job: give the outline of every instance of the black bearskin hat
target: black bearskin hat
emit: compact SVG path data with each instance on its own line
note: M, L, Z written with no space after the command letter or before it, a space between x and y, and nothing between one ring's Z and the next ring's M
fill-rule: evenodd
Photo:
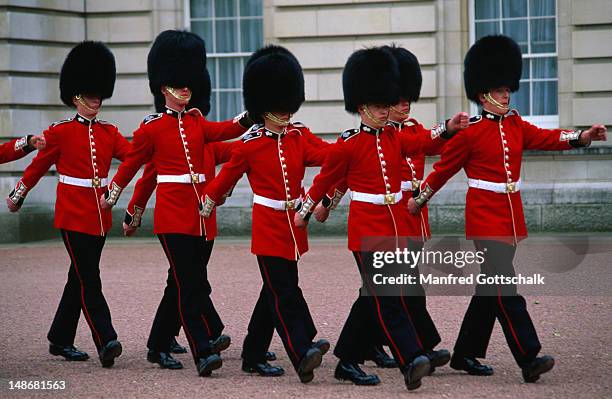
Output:
M72 97L80 94L99 95L103 100L111 97L113 93L116 76L116 72L115 59L111 51L101 42L85 41L79 44L72 49L67 56L62 67L60 75L60 96L62 101L70 107L74 107Z
M295 56L285 48L275 45L269 45L258 50L251 55L245 67L243 78L243 96L245 107L252 119L259 124L263 121L262 116L264 112L279 112L296 113L305 100L304 78L301 66Z
M391 53L380 47L357 50L348 59L343 72L343 87L345 108L348 112L357 113L359 105L368 104L378 104L395 105L399 100L400 91L398 84L400 75L397 61Z
M503 86L507 87L513 92L518 91L522 70L522 57L520 48L514 40L506 36L500 35L491 35L480 38L468 51L464 61L464 81L467 98L480 105L478 95Z
M186 109L196 108L200 110L205 117L210 112L211 86L211 82L209 73L207 69L204 69L200 87L192 89L192 95L190 100L186 107ZM160 92L154 95L154 103L156 112L165 112L165 96Z
M206 65L206 53L204 41L197 35L191 32L175 30L166 30L157 36L149 52L147 60L147 66L150 90L154 96L161 92L161 87L165 85L177 88L188 87L193 91L202 87Z
M408 50L402 47L392 46L384 46L384 48L392 53L398 64L400 75L400 97L408 101L413 102L418 101L422 85L422 75L419 62L416 56Z

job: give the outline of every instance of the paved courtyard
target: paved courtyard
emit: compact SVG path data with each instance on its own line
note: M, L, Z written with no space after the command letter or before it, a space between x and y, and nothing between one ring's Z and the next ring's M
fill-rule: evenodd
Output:
M101 369L88 328L82 316L75 344L93 356L88 362L68 362L48 354L46 334L56 308L68 269L68 258L62 244L55 241L23 245L0 245L0 397L50 396L55 397L252 397L393 397L408 395L399 371L376 369L370 363L366 369L379 375L383 383L376 387L359 387L337 381L332 377L336 361L331 353L326 356L312 384L300 385L277 336L271 346L280 357L276 363L286 368L286 375L279 378L261 378L240 372L240 351L251 311L260 289L260 276L247 240L218 240L209 267L214 301L233 340L232 346L223 354L224 366L210 378L198 378L189 355L176 355L187 367L178 371L162 370L145 360L145 344L153 315L163 290L167 263L159 244L153 239L112 239L107 242L102 261L103 286L124 351L112 369ZM612 396L612 298L608 296L528 296L527 301L546 354L556 356L556 368L536 384L524 384L497 323L486 361L496 369L492 377L472 377L445 367L424 380L423 387L411 394L417 397L489 398L508 397L602 398ZM357 292L359 278L344 239L318 239L311 242L311 250L300 262L301 285L322 337L329 339L334 344ZM443 338L441 346L451 349L469 298L433 296L428 299L429 308ZM23 392L8 389L8 380L65 380L65 391ZM178 341L187 344L182 333Z

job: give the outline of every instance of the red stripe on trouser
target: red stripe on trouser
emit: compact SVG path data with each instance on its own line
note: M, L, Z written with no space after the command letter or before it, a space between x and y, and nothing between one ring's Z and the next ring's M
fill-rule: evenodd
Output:
M176 267L173 260L172 256L168 248L166 240L164 236L160 235L162 242L163 247L170 264L173 274L175 283L177 287L177 291L178 299L177 301L179 314L183 328L185 332L193 353L192 353L194 357L197 357L197 348L190 333L186 323L183 316L181 302L181 293L179 281L176 272Z
M206 329L209 336L210 337L212 338L212 333L210 329L209 325L204 315L202 314L200 315Z
M279 301L278 296L275 291L273 287L267 271L265 263L263 261L263 256L260 260L262 267L266 280L275 299L275 308L284 331L287 338L288 345L296 362L301 360L295 351L287 328L282 317L279 307Z
M84 293L84 286L82 278L80 273L78 269L76 258L73 253L67 232L63 231L64 236L68 247L68 252L80 283L81 291L81 302L85 317L91 329L94 334L94 338L98 347L102 347L102 341L100 335L96 329L94 324L91 318L85 302Z
M404 300L403 292L403 288L400 288L400 298L402 305L409 320L412 325L415 335L417 342L421 350L423 350L424 349L421 341L415 326L410 312Z
M373 288L371 288L372 296L374 299L376 304L378 316L379 321L387 338L391 344L397 355L400 363L402 366L405 365L405 361L398 348L396 344L392 338L383 320L380 308L380 304ZM361 270L362 266L362 260L360 252L356 252L359 259L359 267ZM365 270L363 270L364 275L365 277Z
M522 355L526 355L526 353L523 349L518 339L518 337L515 331L511 321L503 305L503 303L501 299L501 289L502 288L498 287L498 302L504 316L510 328L511 332L518 347Z

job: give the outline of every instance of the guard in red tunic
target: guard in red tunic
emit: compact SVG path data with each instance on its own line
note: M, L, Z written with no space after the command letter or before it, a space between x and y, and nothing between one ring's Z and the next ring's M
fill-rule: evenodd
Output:
M400 92L398 82L400 78L398 64L394 56L387 50L380 48L358 50L348 60L343 73L343 85L346 111L361 115L362 122L360 128L345 131L335 145L330 148L324 164L295 219L297 227L304 227L314 207L323 197L329 188L342 179L346 180L352 199L349 212L348 239L349 249L353 252L364 283L362 293L355 302L333 353L340 359L334 375L339 380L349 380L359 385L374 385L380 383L377 375L367 375L357 364L362 363L373 342L384 342L389 345L402 371L407 388L411 390L420 387L422 378L430 372L430 361L419 346L414 326L402 309L398 296L378 296L378 289L369 284L364 260L361 253L371 256L371 248L363 243L368 237L384 239L389 237L396 243L400 237L411 236L401 203L402 194L400 190L402 158L418 153L432 139L431 135L415 141L404 135L398 135L386 126L390 106L398 103ZM367 327L377 325L376 331Z
M200 376L210 376L212 371L221 367L222 361L218 352L230 345L230 337L221 334L223 325L206 288L207 284L206 264L213 246L207 227L199 215L201 193L204 185L207 163L205 149L207 143L239 137L251 124L246 116L221 123L208 122L197 108L185 109L192 97L199 98L206 78L206 54L203 40L193 33L169 30L161 33L154 42L148 56L149 86L156 99L156 106L161 107L160 94L165 99L163 112L149 115L135 132L131 150L110 184L107 192L101 199L101 206L109 207L115 204L123 188L127 186L142 165L151 162L157 171L157 194L154 218L154 231L158 236L170 264L170 273L164 294L154 319L149 342L154 346L147 356L148 360L167 368L180 368L180 364L169 355L169 348L174 332L173 313L177 310Z
M400 74L400 102L390 107L388 124L394 135L406 135L410 140L426 142L420 153L401 159L401 185L403 197L401 202L404 206L413 194L413 190L418 190L417 182L423 175L425 154L435 154L441 149L445 141L451 137L450 133L440 126L448 126L453 130L467 126L467 114L460 112L447 122L443 122L431 130L425 128L414 119L409 119L410 105L418 100L422 83L421 69L416 57L406 49L394 46L384 46L385 50L390 51L398 62ZM402 308L415 326L419 346L424 350L430 361L432 370L445 364L450 360L450 353L446 350L434 350L435 346L440 343L440 337L433 321L426 308L425 292L420 283L408 287L410 291L404 289L400 290ZM346 190L346 179L325 196L315 210L315 216L320 222L326 219L330 209L335 207ZM404 215L412 235L409 245L413 251L419 252L426 237L420 215L414 216L405 209ZM381 345L375 345L371 352L366 354L366 360L372 360L380 367L397 367L397 363L387 355ZM415 277L419 275L418 264L411 272ZM428 138L438 136L445 140L428 140Z
M266 360L266 353L275 327L282 341L301 382L308 383L314 378L313 370L319 366L330 345L326 340L313 341L317 332L298 282L297 260L308 250L306 231L293 226L293 219L302 196L302 182L306 167L321 165L325 155L325 146L315 145L308 128L301 124L290 122L291 114L295 113L304 101L304 77L299 62L290 52L280 46L267 46L252 54L245 68L243 82L245 107L259 125L255 125L234 148L230 161L226 163L219 174L205 189L204 215L208 216L224 195L246 173L254 194L251 252L256 255L263 281L263 287L252 314L242 352L242 371L267 376L281 376L284 372L282 368L271 366Z
M101 43L86 41L73 48L64 62L60 77L60 90L62 102L71 107L76 107L78 113L72 118L54 123L44 133L46 147L37 154L8 198L9 209L14 212L20 208L27 194L47 171L55 163L59 178L55 208L55 227L59 229L71 261L67 282L48 336L50 343L50 354L62 356L69 360L87 360L89 355L73 346L79 317L82 311L89 326L103 367L110 367L121 353L122 349L112 324L109 308L102 292L99 268L100 257L112 220L111 211L101 208L97 199L103 193L112 158L123 160L131 146L114 125L96 118L103 100L112 97L116 74L114 57L108 48Z
M39 150L45 148L46 142L43 135L33 136L35 135L28 135L23 137L14 139L6 143L0 145L0 164L7 163L22 158L33 151L37 149Z
M589 145L592 140L606 140L606 127L597 124L585 131L551 130L541 129L523 120L515 110L509 110L510 93L518 90L522 67L522 58L519 46L510 38L503 36L488 36L478 40L466 54L464 78L468 99L483 107L482 114L470 119L470 127L458 133L443 149L441 159L434 166L434 171L423 181L419 197L409 200L409 209L415 213L456 173L463 167L468 178L468 189L466 201L466 238L474 240L476 249L484 252L485 259L481 266L481 273L490 276L515 276L513 261L517 243L527 236L520 193L521 183L520 175L523 150L566 150ZM526 382L536 382L540 375L552 369L555 360L550 356L537 357L541 346L527 309L525 299L517 293L517 287L506 285L478 285L464 318L451 361L451 368L464 370L473 375L492 375L493 369L478 362L477 358L484 358L495 320L499 320L509 346Z

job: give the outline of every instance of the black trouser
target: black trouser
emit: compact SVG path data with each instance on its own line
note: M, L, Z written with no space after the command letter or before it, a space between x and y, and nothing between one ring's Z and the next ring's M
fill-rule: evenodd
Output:
M423 351L418 342L415 328L402 306L400 296L378 296L371 281L369 281L361 252L353 252L361 275L364 282L363 290L353 305L339 338L334 353L341 361L362 363L371 347L373 342L382 342L390 347L393 355L400 367L404 367Z
M498 319L512 353L519 366L524 366L531 362L537 355L541 348L536 331L526 307L525 299L517 293L517 286L478 284L464 317L454 350L460 356L484 358L496 318ZM481 273L488 276L500 275L510 277L515 277L515 271L512 263L516 250L515 246L496 241L482 241L475 241L475 246L478 251L482 251L487 248L484 256L485 260L481 265Z
M401 288L401 294L400 299L402 308L416 330L416 334L417 342L420 348L425 351L430 351L441 342L441 338L435 325L426 307L426 296L425 291L420 282L420 272L417 264L415 267L408 270L404 268L401 270L409 274L415 276L417 283ZM413 252L420 252L424 244L422 241L418 241L408 240L409 250ZM372 348L376 346L375 342ZM376 328L375 324L372 328Z
M147 345L151 349L162 352L168 352L171 340L176 331L176 318L177 314L186 336L194 359L197 364L198 359L210 355L210 340L219 336L224 327L210 297L211 288L207 278L206 266L212 250L213 241L205 241L205 237L180 234L159 234L158 236L169 262L170 268L166 287L155 317Z
M313 340L317 333L309 309L299 285L297 262L278 257L257 256L259 266L263 281L263 286L249 322L248 331L243 344L242 358L252 362L263 362L271 341L274 327L278 333L293 365L296 370L300 361L311 346Z
M177 287L175 283L173 269L169 267L165 291L156 313L147 344L147 347L152 350L162 352L168 352L172 338L178 335L181 328L181 322L178 310L177 297ZM202 317L207 323L207 331L213 340L217 338L222 334L224 326L218 314L211 301L207 300L205 303L206 310ZM209 300L212 292L212 288L207 277L207 267L213 248L214 240L204 241L204 250L200 265L203 270L203 277L204 291Z
M98 236L66 230L60 231L71 261L68 277L59 305L47 337L50 342L59 345L73 345L81 309L90 328L95 345L99 349L108 342L116 339L117 335L113 327L109 308L102 292L99 265L101 254L105 241L106 236Z

